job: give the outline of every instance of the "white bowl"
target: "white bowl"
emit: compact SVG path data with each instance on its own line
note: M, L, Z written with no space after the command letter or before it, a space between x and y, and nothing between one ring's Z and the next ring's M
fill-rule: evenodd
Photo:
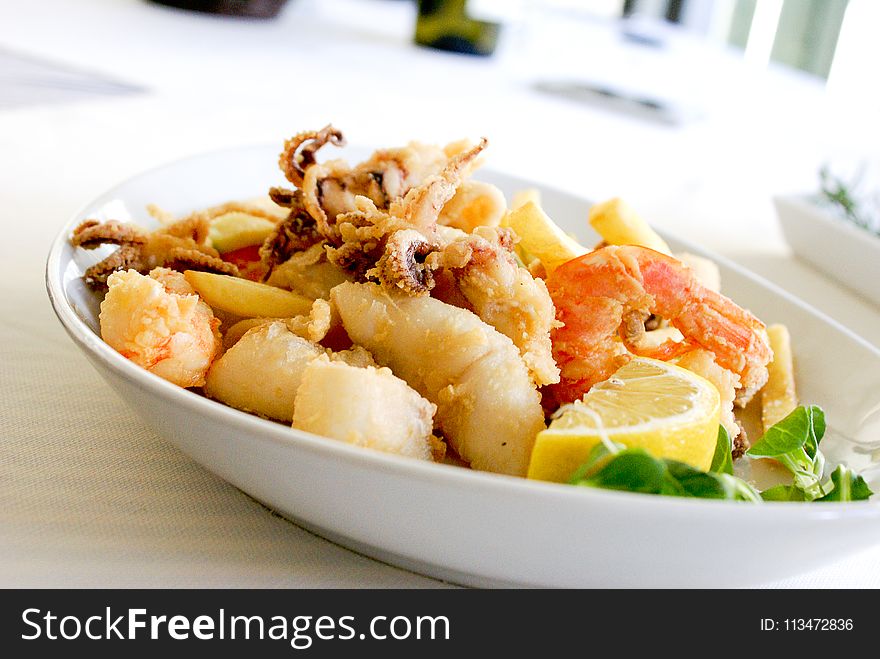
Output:
M261 193L280 179L275 169L278 147L254 147L212 153L182 160L137 176L100 196L76 215L54 241L47 263L47 287L54 309L70 336L119 395L157 432L207 468L280 513L330 539L384 561L463 584L580 587L710 587L751 585L796 574L880 542L880 504L751 504L672 498L580 488L514 478L396 457L321 438L240 412L168 383L131 363L104 343L96 333L97 300L79 277L95 256L68 246L71 229L85 217L136 219L147 224L142 208L151 201L176 213ZM727 293L768 321L787 323L792 331L803 400L825 406L830 428L823 446L830 462L845 460L880 490L877 454L880 431L880 352L831 320L768 283L717 257ZM587 201L554 190L543 189L544 207L568 229L585 235ZM508 194L532 184L487 171L480 177L496 183ZM705 252L680 240L672 245L696 253Z
M794 196L780 196L773 199L784 235L795 254L827 274L875 303L880 305L880 238L866 230L856 226L837 216L830 210L819 205L807 195Z

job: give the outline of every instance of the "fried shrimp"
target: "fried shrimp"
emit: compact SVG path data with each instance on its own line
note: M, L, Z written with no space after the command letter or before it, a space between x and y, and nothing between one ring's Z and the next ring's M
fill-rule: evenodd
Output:
M476 469L516 475L525 475L535 435L545 427L540 397L516 348L509 339L479 319L475 314L429 297L414 297L388 290L376 284L343 283L332 290L331 299L353 341L369 350L379 364L386 366L437 407L436 421L451 446Z
M155 268L146 277L134 270L111 273L107 279L108 291L102 303L99 317L101 337L122 355L162 378L184 387L202 386L205 382L205 376L220 348L219 323L212 311L199 297L180 273L162 268Z
M513 244L508 230L479 227L473 233L453 240L444 247L442 262L446 270L452 274L460 290L473 310L481 319L512 340L519 350L536 384L541 385L559 382L559 371L553 358L550 332L555 323L553 303L543 281L534 277L526 270L518 265L512 254Z
M721 411L720 423L724 426L732 440L739 438L741 443L747 441L744 431L735 418L733 408L737 389L740 385L740 380L737 375L716 363L713 353L703 349L696 348L687 352L678 360L677 365L698 374L711 382L719 392Z
M668 360L697 347L708 350L720 366L738 376L737 402L744 405L768 378L767 364L772 355L764 324L751 314L727 298L706 288L697 281L692 271L676 259L647 248L632 246L608 246L571 260L555 270L547 279L547 286L556 308L557 318L563 325L552 330L553 354L561 370L561 382L552 388L558 402L563 403L579 399L593 384L606 379L634 354ZM667 341L646 353L637 346L646 318L653 312L667 320L685 337L681 342Z

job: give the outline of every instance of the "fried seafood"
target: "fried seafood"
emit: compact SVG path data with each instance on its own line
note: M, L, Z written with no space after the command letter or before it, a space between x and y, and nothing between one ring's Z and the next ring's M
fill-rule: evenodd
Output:
M513 255L513 242L509 230L480 227L471 234L456 238L444 247L442 262L446 270L451 273L459 288L473 310L481 319L512 340L520 352L536 384L541 385L559 382L559 371L553 358L550 332L555 323L553 303L543 281L534 277L526 270L518 265Z
M114 271L133 269L144 275L157 267L165 267L177 270L190 269L225 274L239 274L235 266L222 260L218 252L206 244L208 233L207 219L202 218L186 218L178 222L149 233L136 226L112 220L102 223L95 220L86 220L74 229L71 239L72 246L90 250L106 244L118 245L118 249L101 261L86 270L83 277L86 283L95 288L103 288Z
M221 401L235 408L287 423L292 421L295 395L305 368L309 362L324 353L324 349L293 332L283 320L262 323L249 330L210 367L205 384L205 393L210 397Z
M329 352L328 355L331 361L344 363L348 365L362 368L371 367L380 367L369 351L360 346L353 346L349 349L333 352Z
M318 131L304 131L285 141L284 148L279 158L279 165L288 180L298 187L302 187L304 181L305 169L316 164L315 153L328 142L336 146L343 146L347 143L341 132L329 124Z
M387 368L351 365L342 361L332 361L325 356L312 360L304 369L296 395L292 423L295 428L355 445L424 460L432 460L432 442L433 416L437 407L423 398ZM342 411L339 401L344 401Z
M536 191L519 194L509 213L504 195L490 183L468 180L488 142L456 142L443 148L412 142L401 148L379 150L354 167L341 160L317 161L320 148L346 144L342 132L331 126L300 133L286 142L278 163L293 189L274 187L261 202L230 202L177 218L155 206L147 209L162 227L151 232L116 221L85 221L74 230L70 243L85 250L113 244L118 248L86 272L85 279L94 288L108 287L100 317L102 337L122 354L160 376L185 387L203 387L205 395L236 408L344 442L419 459L442 459L448 444L472 468L525 477L536 437L545 427L545 414L580 397L638 355L672 361L698 375L703 387L720 392L721 423L735 440L734 456L742 453L749 442L733 412L734 404L744 405L766 382L772 351L764 324L718 292L718 269L702 258L670 256L661 238L617 201L591 214L606 242L589 252L542 211ZM793 401L787 377L776 394ZM717 403L709 424L717 431Z
M233 346L251 329L272 322L285 320L278 318L267 318L258 317L254 318L246 318L234 323L222 333L223 337L223 348L224 352L229 350Z
M731 439L747 446L747 439L743 429L734 416L734 404L736 396L736 391L740 386L740 379L738 375L718 364L712 352L699 348L695 348L687 352L678 360L677 365L701 376L712 383L718 391L720 396L720 423L725 427Z
M379 364L386 366L437 407L436 420L446 439L462 458L477 469L524 476L536 434L545 427L539 395L524 363L512 342L469 311L451 306L431 297L415 297L388 290L376 284L343 283L332 290L331 299L353 341L369 350Z
M109 274L107 280L108 291L102 303L99 317L101 337L121 354L154 374L183 387L202 386L205 381L205 376L220 348L219 322L208 305L203 302L180 273L165 268L155 268L146 277L133 269Z
M335 286L350 279L339 267L328 260L326 250L323 244L316 244L302 251L297 252L273 270L266 282L270 285L295 291L309 298L315 299L328 298L330 290Z
M287 179L302 191L304 206L317 223L322 234L332 233L331 226L337 215L353 210L355 196L366 196L380 209L388 209L392 202L404 196L428 177L441 171L451 159L468 149L465 142L454 143L445 148L413 142L402 148L378 150L367 160L352 168L339 159L317 164L315 153L327 143L342 147L346 142L341 132L329 125L318 131L307 131L298 134L286 142L279 163Z
M435 406L424 399L386 368L379 368L368 351L361 347L334 353L299 334L310 329L306 317L281 320L242 321L253 324L210 368L205 386L206 395L238 409L282 422L292 423L293 427L354 444L411 457L431 460L434 441L431 436ZM327 307L327 301L316 301L316 308ZM339 413L339 402L344 400L344 413Z
M503 193L494 185L481 181L466 180L460 185L452 199L445 204L438 218L440 224L459 229L469 233L478 227L498 227L507 209L506 200Z
M497 225L505 209L503 194L492 185L463 180L475 166L476 159L487 143L484 139L474 148L462 142L441 148L414 143L402 148L376 151L369 159L352 168L340 159L318 164L314 155L324 144L344 145L342 134L330 125L319 131L306 131L287 141L280 158L281 168L290 182L297 186L296 190L272 189L269 194L276 203L289 209L289 215L263 245L261 255L269 277L275 269L298 253L317 244L327 244L329 260L355 279L363 281L382 257L386 257L377 273L403 273L393 284L422 293L427 289L412 282L422 278L411 272L403 272L397 265L406 257L393 245L386 251L387 240L397 231L407 229L419 231L429 245L435 245L438 222L469 229L479 224ZM383 267L391 263L390 271Z
M223 332L223 346L225 351L237 343L248 330L258 326L277 321L284 322L290 331L314 343L322 342L333 327L338 323L338 319L334 319L329 303L323 299L317 299L313 303L309 314L297 316L290 318L270 318L260 317L243 319L235 323Z
M378 366L370 353L359 345L334 352L329 346L337 347L333 330L342 331L338 317L334 317L328 300L318 299L313 302L310 314L287 318L248 318L235 323L223 335L224 354L215 361L207 376L206 394L231 406L269 418L290 423L294 407L294 398L303 368L315 357L326 355L333 361L359 367ZM327 344L320 345L327 338Z
M439 173L425 178L418 186L411 189L402 198L398 197L389 204L388 209L390 216L402 219L406 226L420 231L428 238L435 237L438 217L446 204L453 198L479 155L488 145L486 138L482 138L477 145L452 157Z
M324 237L318 230L316 221L305 208L301 190L290 191L273 187L270 191L270 197L279 205L289 209L288 217L277 224L275 229L260 247L259 253L265 268L264 280L269 279L278 266L286 262L298 253L315 246L323 245Z
M392 201L387 210L379 208L370 197L359 195L351 201L353 210L338 214L333 224L328 224L325 232L327 259L357 281L371 280L402 289L412 294L427 294L433 286L428 255L440 247L440 234L436 220L442 208L454 195L469 165L486 146L484 139L477 146L453 157L439 174L427 177L418 187L410 189L404 197Z
M346 273L348 277L361 281L365 279L369 270L374 267L385 251L387 239L395 232L404 229L405 225L397 218L390 216L387 211L378 209L368 197L359 196L354 199L355 209L337 216L335 227L337 238L329 239L325 247L328 260Z
M396 287L408 293L417 295L426 294L435 287L434 268L427 257L436 251L436 244L430 242L419 232L413 229L404 229L393 233L386 240L384 252L377 262L375 268L368 270L366 274L368 278L381 282L388 286Z
M634 246L608 246L574 259L559 267L548 277L547 286L556 307L557 320L565 325L552 330L553 354L561 370L561 382L551 388L558 402L563 403L578 399L595 383L606 379L635 353L643 356L669 360L697 347L710 351L719 365L738 376L737 402L744 405L768 378L767 364L772 356L764 324L727 298L701 285L691 270L676 259L647 248ZM637 347L646 319L653 313L663 317L685 337L681 342L667 341L646 353Z

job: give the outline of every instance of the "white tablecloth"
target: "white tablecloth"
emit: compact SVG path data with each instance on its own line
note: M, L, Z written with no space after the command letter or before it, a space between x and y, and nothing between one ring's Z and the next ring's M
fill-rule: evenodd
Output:
M812 188L818 164L828 155L849 155L867 148L857 115L827 104L815 82L779 72L752 75L722 52L703 57L687 39L673 49L678 68L626 48L602 25L581 25L595 37L579 40L577 48L558 31L552 47L533 49L539 31L521 26L510 29L496 57L485 61L411 47L412 4L375 0L293 1L276 22L240 21L178 12L134 0L48 0L28 4L0 0L0 47L61 62L148 90L144 93L0 111L0 337L0 586L426 587L444 584L363 557L326 541L274 515L247 496L204 470L142 424L91 368L55 320L44 291L43 268L51 239L77 208L124 177L183 155L231 145L281 141L292 133L333 121L355 142L383 145L415 139L444 142L464 136L490 136L492 166L599 199L621 195L659 226L689 237L762 273L880 346L880 311L790 256L774 220L772 194ZM575 72L597 78L631 75L635 63L644 77L668 76L662 89L698 88L707 119L678 128L641 121L533 92L531 83L549 60L557 76ZM850 559L768 587L880 587L880 548L869 548Z

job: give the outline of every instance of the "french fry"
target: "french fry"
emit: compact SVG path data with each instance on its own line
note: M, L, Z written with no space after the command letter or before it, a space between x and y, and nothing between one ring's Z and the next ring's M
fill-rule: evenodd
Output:
M520 239L520 244L525 252L532 257L541 261L548 275L560 265L578 256L585 254L588 250L568 235L533 201L529 201L507 214L507 225L514 230Z
M183 273L187 280L209 306L242 318L266 317L271 318L288 318L309 313L312 306L312 300L296 293L264 284L237 277L190 270Z
M531 201L540 207L540 191L535 188L528 188L516 192L513 196L508 211L502 217L500 224L501 228L510 228L509 219L510 212L517 209ZM532 262L536 260L534 256L528 253L520 242L515 245L514 250L516 255L524 266L528 268Z
M510 208L514 210L522 206L531 201L540 207L541 203L541 196L540 191L536 188L530 188L518 191L513 195Z
M614 198L608 201L597 204L591 207L589 213L589 221L591 225L609 245L637 245L650 248L668 255L672 254L670 248L660 236L629 206L619 198Z
M768 365L769 377L767 382L761 391L762 409L762 423L764 431L785 417L796 408L798 403L793 368L793 362L789 332L785 326L780 324L768 326L767 331L773 353L773 359Z
M512 198L509 210L502 218L501 227L510 227L508 219L511 211L519 208L532 201L536 206L541 207L541 194L539 189L535 188L527 188L515 192ZM532 271L533 267L537 269L531 273L536 277L546 278L547 274L546 270L540 260L528 252L520 242L515 247L515 251L523 265Z
M210 221L209 238L213 247L222 254L242 248L261 244L275 229L276 225L270 220L238 211L232 211L219 216Z

